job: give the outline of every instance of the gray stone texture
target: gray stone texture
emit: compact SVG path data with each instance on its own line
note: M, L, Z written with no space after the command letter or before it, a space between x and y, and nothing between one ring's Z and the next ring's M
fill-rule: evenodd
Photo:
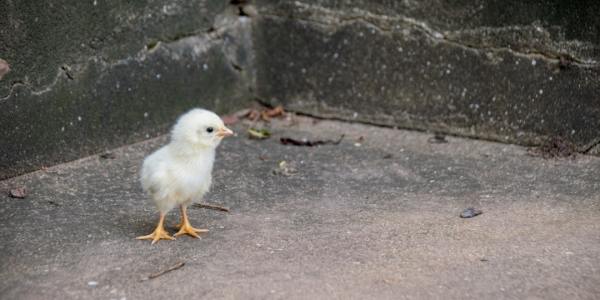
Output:
M252 87L252 60L249 18L238 16L238 9L224 1L112 1L36 1L1 1L0 10L0 57L10 64L11 70L0 82L0 179L39 168L163 134L178 115L192 107L205 107L221 113L245 107Z
M584 149L598 141L600 135L600 21L598 1L449 1L439 0L417 1L348 1L302 0L298 1L259 1L260 20L254 23L255 48L258 68L257 79L257 97L273 105L281 103L290 109L307 114L407 128L435 131L522 144L538 144L548 137L561 135Z

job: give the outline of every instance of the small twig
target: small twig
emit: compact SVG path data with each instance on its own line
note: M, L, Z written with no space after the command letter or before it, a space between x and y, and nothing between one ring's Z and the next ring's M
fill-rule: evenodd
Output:
M198 204L193 204L193 207L210 209L215 210L226 212L230 212L230 209L226 207L216 205L201 203L196 203Z
M180 262L175 265L169 268L156 273L151 274L147 277L142 279L141 281L145 281L148 280L153 279L160 276L172 271L176 270L184 266L185 264L185 262Z
M315 146L331 144L332 145L336 145L340 144L343 139L346 136L342 134L338 140L314 140L316 141L309 140L303 139L305 140L299 140L291 138L283 137L280 138L280 143L284 145L305 146L311 147Z

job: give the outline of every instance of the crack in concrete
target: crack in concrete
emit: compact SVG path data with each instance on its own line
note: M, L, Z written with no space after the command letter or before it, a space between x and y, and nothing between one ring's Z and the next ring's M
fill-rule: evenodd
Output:
M199 55L205 53L210 49L221 42L224 35L229 30L243 22L248 17L241 17L235 16L225 16L220 19L219 26L202 31L198 34L182 35L175 39L158 40L154 46L148 49L147 45L135 54L127 57L110 62L105 58L99 55L88 57L86 61L78 64L80 73L92 63L101 63L103 71L116 67L128 64L132 62L144 62L148 57L148 55L153 55L158 49L170 48L166 50L172 50L176 48L180 45L186 45L192 47L194 55ZM69 80L75 80L70 67L64 64L57 68L57 73L53 80L48 84L38 89L32 89L33 86L30 82L21 80L14 81L5 97L0 97L0 103L6 101L14 95L16 88L23 86L29 88L29 93L36 96L39 96L51 91L59 82L60 78L66 78ZM231 62L234 69L241 72L241 69L236 68L237 64L235 62ZM107 72L102 72L98 79L103 78Z
M390 33L401 28L399 24L404 23L409 25L412 29L416 29L423 33L430 39L439 42L445 43L468 50L478 52L486 51L489 52L508 52L516 56L532 59L542 59L556 64L561 67L571 65L583 68L595 68L600 66L599 62L593 61L587 61L577 58L573 55L561 52L557 50L552 53L547 51L532 49L526 52L520 51L506 47L498 47L477 45L462 42L459 40L450 38L449 36L458 32L451 32L443 33L432 28L426 23L410 17L402 15L392 16L376 14L362 9L355 8L350 11L338 11L316 5L303 3L299 1L295 1L293 5L308 14L308 18L302 18L295 15L294 16L270 13L262 13L262 17L281 18L290 18L301 22L305 22L335 29L359 22L367 25L381 32Z
M599 145L600 145L600 137L597 137L588 143L577 148L576 151L583 154L587 154L595 147Z

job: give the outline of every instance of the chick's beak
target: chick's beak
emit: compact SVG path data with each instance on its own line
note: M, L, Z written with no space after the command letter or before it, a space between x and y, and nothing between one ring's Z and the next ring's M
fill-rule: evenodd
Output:
M226 127L222 127L218 129L216 133L217 136L223 138L228 136L232 136L234 133L233 131Z

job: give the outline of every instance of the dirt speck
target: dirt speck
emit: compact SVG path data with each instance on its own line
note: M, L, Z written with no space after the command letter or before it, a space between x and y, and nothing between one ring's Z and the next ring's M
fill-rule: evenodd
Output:
M428 142L434 144L448 143L447 138L446 140L446 135L442 133L435 133L434 136L428 139Z
M11 189L9 192L9 196L13 198L24 199L27 195L25 188L21 187L19 187L17 188Z
M116 155L114 153L110 152L106 152L98 156L102 159L115 159L116 157Z
M576 155L577 151L576 145L566 139L562 137L551 137L538 147L529 149L527 154L534 156L538 156L542 157L546 159L557 158L563 158L572 157Z

